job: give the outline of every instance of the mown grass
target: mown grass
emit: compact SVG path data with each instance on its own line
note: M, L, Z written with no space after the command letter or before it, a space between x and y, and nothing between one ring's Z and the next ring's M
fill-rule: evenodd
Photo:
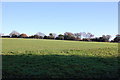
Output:
M2 50L3 68L3 78L16 78L14 77L21 78L28 78L26 77L33 78L118 78L119 76L119 71L118 73L119 67L119 62L118 49L118 45L117 43L99 42L87 42L77 41L51 40L31 39L2 39Z

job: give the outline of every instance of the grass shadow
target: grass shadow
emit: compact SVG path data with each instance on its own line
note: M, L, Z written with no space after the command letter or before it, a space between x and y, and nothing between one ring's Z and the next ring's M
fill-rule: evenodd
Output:
M6 78L108 78L112 79L115 78L119 78L119 71L118 73L119 67L119 60L116 58L109 58L93 57L81 56L73 55L69 56L61 55L3 55L2 57L3 61L2 63L3 71L2 73L3 79Z

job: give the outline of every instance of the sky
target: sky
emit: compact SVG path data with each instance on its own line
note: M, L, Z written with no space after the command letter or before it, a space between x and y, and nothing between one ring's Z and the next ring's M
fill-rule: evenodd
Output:
M28 35L33 35L37 33L37 32L41 32L47 35L50 33L63 34L66 32L70 32L75 33L80 32L84 32L88 33L89 32L95 35L95 37L99 37L103 35L111 35L113 39L117 33L118 35L118 3L116 2L3 2L2 5L2 34L3 32L6 36L7 35L14 30L15 30L20 33L25 33Z

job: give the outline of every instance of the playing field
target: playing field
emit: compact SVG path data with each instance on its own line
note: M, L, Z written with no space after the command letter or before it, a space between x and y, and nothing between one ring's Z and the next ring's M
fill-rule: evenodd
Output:
M25 77L34 78L101 78L116 78L119 76L118 71L119 67L118 65L120 61L118 59L118 43L100 42L89 42L75 41L55 40L35 39L9 39L5 38L7 39L2 39L2 58L3 60L2 65L3 70L2 75L3 73L3 78L11 78L15 77L20 78L27 78Z

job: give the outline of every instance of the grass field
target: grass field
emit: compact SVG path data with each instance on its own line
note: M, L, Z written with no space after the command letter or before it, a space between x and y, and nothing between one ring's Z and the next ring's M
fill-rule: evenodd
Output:
M28 78L26 77L33 78L118 78L119 76L119 71L118 73L119 67L118 65L120 61L118 59L118 45L117 43L99 42L90 42L74 41L54 40L31 39L2 39L2 47L3 71L3 78L15 78L13 77L20 78Z

